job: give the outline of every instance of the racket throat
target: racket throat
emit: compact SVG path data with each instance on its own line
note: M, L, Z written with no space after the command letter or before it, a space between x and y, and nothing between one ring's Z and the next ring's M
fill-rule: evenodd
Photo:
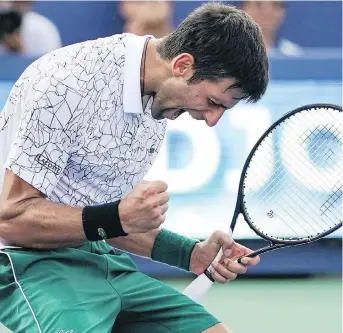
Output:
M267 246L253 252L248 255L244 256L240 258L239 259L243 258L243 257L247 257L252 258L264 253L270 252L275 250L278 249L288 247L293 245L290 244L271 244Z

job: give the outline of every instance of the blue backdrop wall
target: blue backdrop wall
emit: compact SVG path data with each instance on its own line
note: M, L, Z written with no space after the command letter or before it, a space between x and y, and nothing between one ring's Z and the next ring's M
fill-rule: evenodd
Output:
M117 9L117 2L112 1L36 1L34 7L36 11L45 15L53 20L57 25L61 33L63 42L65 45L85 40L114 34L122 31L122 19L119 17ZM310 47L342 47L342 1L286 1L287 5L287 16L285 21L280 30L281 35L303 46ZM174 22L176 26L191 10L200 5L203 1L174 1ZM239 7L240 1L229 1Z

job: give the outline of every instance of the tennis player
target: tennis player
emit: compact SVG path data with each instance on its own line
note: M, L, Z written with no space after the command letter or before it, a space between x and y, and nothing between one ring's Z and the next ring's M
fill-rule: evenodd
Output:
M182 112L188 112L194 119L205 121L208 126L214 126L226 110L234 107L240 100L257 101L265 92L268 80L268 63L261 33L257 25L242 11L228 5L211 3L203 5L188 16L174 32L162 39L123 34L72 45L47 54L28 67L13 87L0 118L1 168L0 235L1 239L0 266L0 321L15 333L109 333L141 333L222 333L230 331L201 306L172 288L140 272L127 254L118 253L117 248L199 274L208 267L222 246L225 255L210 268L216 282L225 283L246 272L247 266L256 265L260 258L246 259L244 266L231 259L251 251L217 230L207 240L200 242L161 228L168 208L167 184L162 181L141 181L159 152L166 128L166 119L175 120Z

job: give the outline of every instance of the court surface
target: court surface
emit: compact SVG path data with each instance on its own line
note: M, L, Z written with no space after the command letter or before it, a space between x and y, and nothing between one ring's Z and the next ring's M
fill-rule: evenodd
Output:
M342 333L342 279L338 278L315 278L293 279L243 279L230 282L226 285L214 285L209 293L205 297L202 303L209 311L215 315L235 333ZM164 280L180 290L187 286L188 280Z
M315 278L293 279L242 279L231 282L226 285L214 285L210 292L203 300L203 305L220 319L235 333L342 333L342 278L336 278ZM187 279L162 279L167 283L181 291L186 287L191 280ZM0 325L0 333L11 333L6 329Z

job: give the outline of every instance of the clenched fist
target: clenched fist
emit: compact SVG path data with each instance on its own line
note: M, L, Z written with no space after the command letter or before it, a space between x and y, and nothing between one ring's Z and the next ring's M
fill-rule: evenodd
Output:
M119 205L119 215L123 230L128 234L137 233L144 233L157 228L164 222L166 217L165 214L168 208L169 195L167 192L168 185L162 181L141 181L132 191L132 192L122 199Z

